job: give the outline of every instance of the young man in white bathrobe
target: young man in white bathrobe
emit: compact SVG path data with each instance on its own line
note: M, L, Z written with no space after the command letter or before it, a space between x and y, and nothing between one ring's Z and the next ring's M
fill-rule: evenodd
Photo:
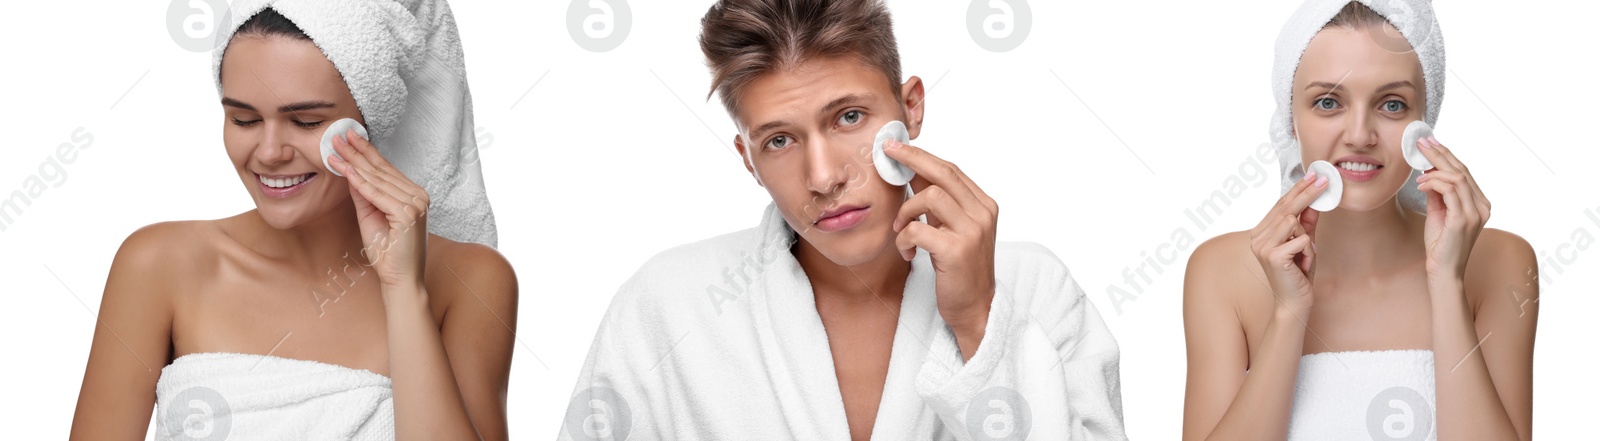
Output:
M714 88L740 129L734 140L745 167L773 199L758 227L667 250L650 260L617 293L595 338L563 423L560 439L1022 440L1124 439L1116 342L1064 266L1050 251L1034 243L995 243L998 204L957 167L917 147L890 141L884 152L914 171L913 196L879 178L872 157L873 136L889 121L903 121L914 140L924 121L924 84L915 75L902 84L889 14L879 1L732 0L716 3L703 19L702 47L714 75Z

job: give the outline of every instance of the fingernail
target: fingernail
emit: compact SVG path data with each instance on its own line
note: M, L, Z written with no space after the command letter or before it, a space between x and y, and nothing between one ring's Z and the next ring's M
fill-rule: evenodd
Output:
M1327 182L1328 178L1323 176L1319 176L1315 182L1315 186L1319 187L1319 188L1324 186Z
M892 149L897 148L901 145L897 140L893 139L885 140L884 145L885 150L888 150Z
M1313 179L1317 176L1315 172L1308 172L1310 171L1306 172L1302 179L1308 181Z

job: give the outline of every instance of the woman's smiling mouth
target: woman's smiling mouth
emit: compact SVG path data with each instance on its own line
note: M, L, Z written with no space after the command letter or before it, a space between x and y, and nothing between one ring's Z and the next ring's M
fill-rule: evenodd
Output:
M259 183L259 187L264 195L268 197L281 199L290 197L296 194L317 176L316 172L297 175L266 175L256 174Z

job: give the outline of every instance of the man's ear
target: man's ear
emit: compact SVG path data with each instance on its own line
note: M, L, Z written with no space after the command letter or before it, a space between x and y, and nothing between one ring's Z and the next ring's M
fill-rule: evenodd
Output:
M906 119L905 121L910 139L916 139L919 135L925 113L925 92L922 80L916 76L911 76L901 87L902 105L905 110Z
M753 177L758 185L764 187L760 177L753 167L753 161L743 142L743 136L736 134L734 137L734 144L747 170Z

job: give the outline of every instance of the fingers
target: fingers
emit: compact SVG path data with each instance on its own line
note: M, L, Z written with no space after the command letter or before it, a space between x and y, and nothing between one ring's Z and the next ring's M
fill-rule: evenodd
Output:
M385 213L395 214L402 213L415 213L415 209L407 209L412 201L399 199L396 194L406 196L404 192L393 191L382 188L391 184L376 182L368 178L364 173L347 162L336 158L331 161L335 166L341 168L352 189L356 190L357 196L362 197Z
M904 260L909 261L915 257L915 250L919 247L928 251L930 255L938 255L947 250L951 243L959 239L951 232L942 230L921 222L910 222L897 235L895 239L896 247Z
M396 191L406 194L404 198L418 203L422 207L427 207L429 199L426 191L406 177L386 161L369 142L350 131L344 136L333 137L333 145L340 155L333 158L330 162L337 161L346 163L360 171L363 177L386 191Z
M959 231L969 231L977 224L948 193L941 186L929 186L908 200L902 205L893 222L894 231L898 232L908 224L915 223L918 217L924 214L930 214L930 221L935 218L940 222L946 224ZM941 225L931 225L937 227Z
M1437 141L1436 137L1428 137L1419 140L1419 148L1435 166L1435 168L1450 171L1464 172L1466 168L1452 152Z
M1432 171L1424 176L1425 180L1418 186L1419 190L1438 194L1446 209L1446 213L1456 213L1460 216L1470 216L1475 209L1470 209L1463 204L1463 198L1461 193L1463 181L1459 173L1449 172ZM1449 221L1453 218L1448 216L1445 220Z
M1280 245L1272 250L1270 254L1272 262L1281 270L1290 270L1298 267L1299 271L1305 272L1309 276L1312 267L1312 263L1309 258L1313 253L1311 249L1312 237L1308 235L1302 235ZM1296 255L1304 255L1308 257L1296 262Z
M1303 194L1314 187L1317 177L1315 174L1308 171L1305 175L1290 188L1275 204L1269 211L1268 216L1258 223L1257 227L1263 231L1277 219L1282 215L1286 213L1298 212L1299 210L1290 211L1289 207Z
M1311 203L1327 189L1328 184L1328 180L1335 177L1315 175L1306 185L1300 193L1294 195L1283 208L1286 213L1295 214L1301 213L1307 209ZM1306 175L1311 176L1315 174L1308 171Z
M994 204L991 199L987 203L980 201L972 189L977 185L969 185L969 180L955 165L933 155L920 148L890 140L885 142L885 153L913 170L917 174L913 179L913 190L920 193L929 186L937 186L942 188L958 203L965 209L981 209L991 212L998 211L990 208Z
M1492 206L1476 181L1472 173L1457 156L1434 137L1428 137L1418 142L1429 147L1424 150L1437 150L1441 154L1451 167L1453 172L1460 174L1464 181L1462 187L1469 193L1469 197L1463 197L1462 201L1472 205L1478 215L1485 219L1489 217L1490 210Z
M1317 222L1320 217L1321 212L1309 208L1302 210L1299 216L1299 224L1301 229L1309 236L1315 236L1317 226Z
M1295 233L1297 226L1297 221L1293 216L1281 215L1274 219L1264 230L1263 234L1253 238L1252 243L1258 258L1264 259L1269 256L1271 250L1290 240L1290 236Z
M377 150L368 140L358 135L353 128L348 130L343 135L335 137L335 147L342 141L349 146L355 147L361 157L367 161L379 167L393 169L393 167ZM341 155L345 154L341 151Z

